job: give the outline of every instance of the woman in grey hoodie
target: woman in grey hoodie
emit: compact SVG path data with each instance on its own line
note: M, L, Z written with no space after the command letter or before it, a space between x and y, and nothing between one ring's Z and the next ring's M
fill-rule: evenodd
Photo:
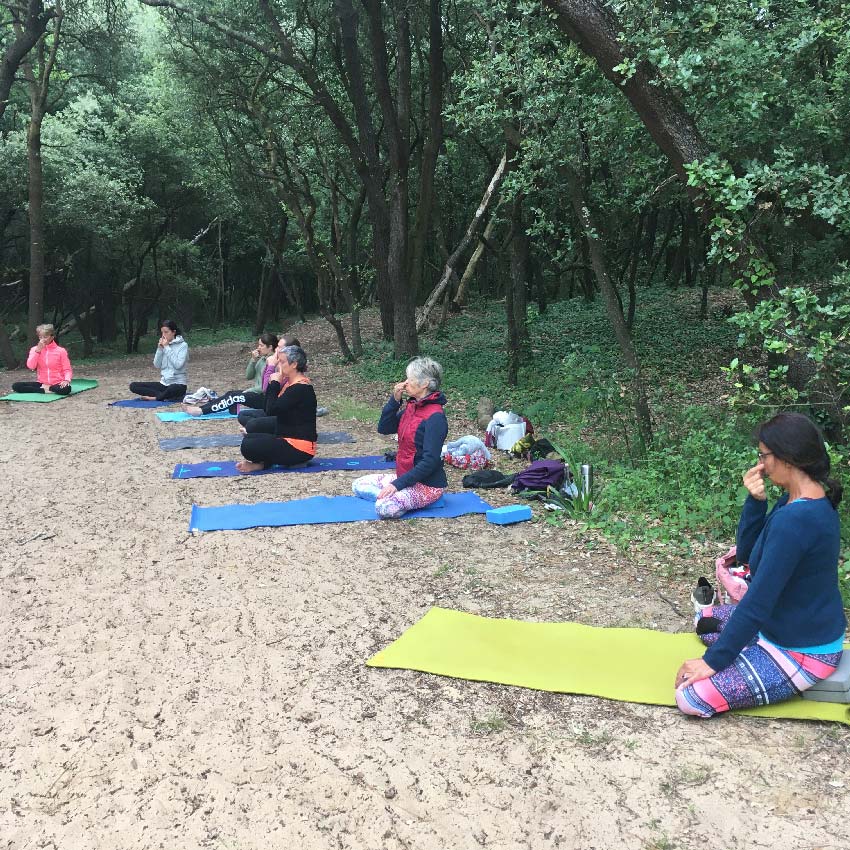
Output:
M173 320L164 320L161 325L161 335L154 357L154 365L161 370L161 382L133 382L128 386L131 392L140 396L144 399L161 401L182 400L187 391L187 375L186 366L188 358L188 345L181 335L178 325Z

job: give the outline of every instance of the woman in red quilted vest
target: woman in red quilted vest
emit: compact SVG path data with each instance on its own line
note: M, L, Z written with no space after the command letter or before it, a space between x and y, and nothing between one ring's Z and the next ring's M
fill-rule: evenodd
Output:
M442 381L442 366L429 357L417 357L408 364L405 379L394 386L392 394L383 408L378 425L378 432L382 434L398 433L398 448L395 474L373 474L360 477L353 482L353 492L358 497L375 501L377 515L381 518L397 518L409 511L426 507L439 499L447 485L442 458L442 448L448 432L448 424L443 408L446 400L440 389Z

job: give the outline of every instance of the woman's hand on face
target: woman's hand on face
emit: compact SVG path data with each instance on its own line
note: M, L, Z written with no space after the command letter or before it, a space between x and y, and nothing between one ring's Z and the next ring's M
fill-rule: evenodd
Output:
M396 383L393 389L393 396L397 402L401 401L403 393L405 392L407 384L407 380Z
M164 337L160 337L160 338L158 343L159 347L165 348L168 344L168 342Z
M745 472L742 478L743 483L752 497L758 500L764 501L767 497L763 474L765 468L761 461Z
M252 359L256 361L261 357L259 349L254 349L251 354Z
M675 688L680 689L692 685L699 681L706 679L713 675L716 671L707 664L702 658L686 660L680 667L675 680Z

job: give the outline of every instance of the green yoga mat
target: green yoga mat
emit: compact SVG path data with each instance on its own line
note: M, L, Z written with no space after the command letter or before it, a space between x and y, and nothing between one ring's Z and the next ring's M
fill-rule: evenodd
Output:
M20 402L28 402L45 403L52 402L69 397L68 396L51 393L17 393L13 392L4 396L0 397L1 400ZM73 395L99 386L97 380L91 379L73 379L71 382L71 391L70 395Z
M435 607L390 645L366 662L373 667L409 669L457 678L500 683L554 692L589 695L623 701L675 707L673 682L677 669L685 659L701 656L705 648L693 633L673 634L633 628L601 628L572 623L540 623L488 618ZM779 704L738 712L765 717L837 721L850 725L850 705L820 702L798 698Z

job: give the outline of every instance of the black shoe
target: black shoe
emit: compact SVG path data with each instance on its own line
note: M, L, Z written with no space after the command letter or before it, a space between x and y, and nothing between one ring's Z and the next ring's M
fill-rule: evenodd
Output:
M694 606L695 613L700 613L704 608L713 604L716 598L714 589L710 582L705 577L701 577L698 582L696 587L691 595L691 599Z
M696 624L696 634L701 635L714 634L720 631L721 622L718 618L711 616L701 617Z

